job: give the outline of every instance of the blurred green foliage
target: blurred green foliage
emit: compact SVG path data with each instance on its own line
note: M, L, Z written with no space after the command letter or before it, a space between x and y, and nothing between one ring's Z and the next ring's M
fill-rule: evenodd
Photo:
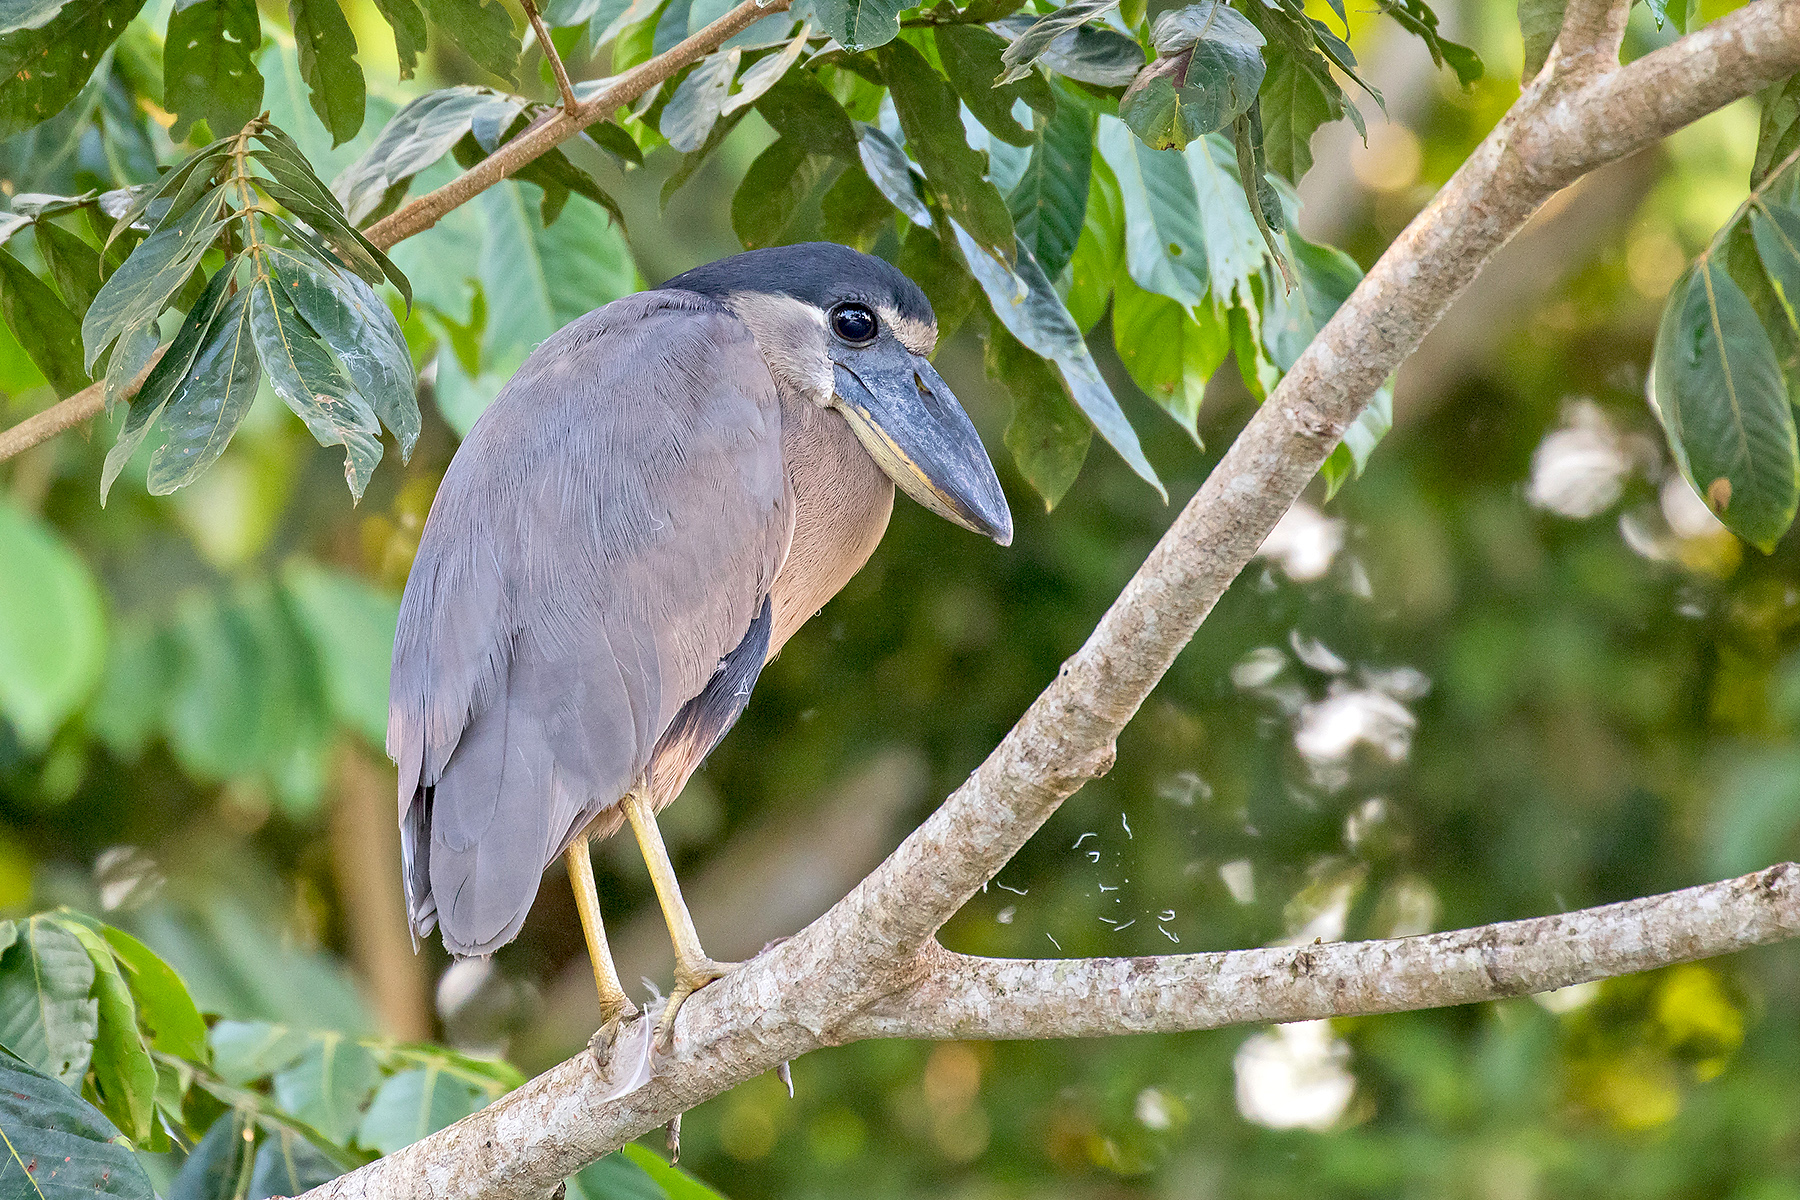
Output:
M1488 313L1479 346L1450 375L1400 380L1394 430L1328 506L1321 488L1235 586L1122 739L1116 769L1075 797L943 934L956 950L999 955L1145 954L1451 928L1621 899L1753 869L1800 853L1800 549L1747 554L1683 485L1644 401L1659 312L1676 280L1744 200L1758 145L1758 110L1737 106L1670 140L1630 217L1554 247L1568 271L1524 311ZM21 918L66 903L130 931L178 971L210 1029L221 1086L311 1114L358 1154L392 1148L396 1124L372 1115L422 1078L380 1030L332 820L352 799L344 751L376 754L385 722L386 649L396 602L434 488L462 430L538 339L591 304L739 248L730 197L779 131L761 104L701 163L653 148L640 171L578 148L572 153L624 210L629 244L588 200L546 226L537 183L508 183L401 245L416 302L401 327L426 370L419 449L372 476L359 507L344 492L342 452L323 450L269 393L260 396L218 463L189 489L152 498L141 461L106 508L96 489L110 437L68 436L0 466L0 912ZM683 1164L733 1196L1800 1197L1800 963L1790 946L1571 991L1444 1012L1335 1022L1328 1031L1227 1031L1018 1046L869 1044L819 1053L794 1065L796 1097L761 1079L702 1106L686 1119ZM743 720L668 820L685 872L728 856L735 837L768 816L806 807L885 747L906 747L928 763L934 799L960 783L1079 644L1173 512L1113 454L1027 453L1001 465L1019 529L1010 550L950 533L904 502L872 564L769 667ZM1398 120L1368 131L1312 203L1333 205L1330 239L1366 266L1461 162L1516 95L1521 33L1509 4L1441 5L1491 69L1466 89L1450 76L1392 66L1424 50L1350 11L1347 29ZM1178 506L1191 494L1270 380L1228 367L1230 320L1124 283L1109 310L1084 273L1119 276L1093 233L1014 224L1039 249L1074 232L1068 304ZM84 104L0 146L11 191L74 194L145 180L177 160L165 113L129 102L159 50L139 25ZM345 79L309 80L271 9L261 57L265 104L324 179L357 156L423 83L487 82L461 50L418 55L419 82L399 82L373 5L345 6L360 45L370 111L355 139L337 147L314 111ZM542 998L583 953L567 897L550 881L526 930L489 974L450 977L437 1027L459 1053L541 1047ZM983 360L1050 370L998 327L969 322L938 357L990 446L1012 445L1013 399L984 378ZM328 1107L304 1083L306 1057L330 1034L372 1062L357 1095ZM268 1025L296 1030L293 1058L225 1073L219 1041ZM6 424L51 399L39 368L0 332ZM610 922L654 905L630 855L604 856L600 891ZM109 1029L98 969L67 987L66 1028ZM475 1101L473 1094L413 1094L431 1121ZM1087 207L1124 204L1104 154ZM908 263L938 262L925 239L878 246ZM196 1139L234 1119L229 1101L183 1126ZM1088 427L1054 386L1044 419ZM1670 36L1634 16L1629 54ZM650 43L688 28L649 22L621 35ZM1321 247L1319 279L1342 282L1349 266ZM819 199L822 221L877 195ZM1300 338L1317 319L1294 305L1281 329ZM71 1059L35 1067L105 1086ZM32 935L0 956L1 991ZM436 980L448 965L435 945L420 952Z

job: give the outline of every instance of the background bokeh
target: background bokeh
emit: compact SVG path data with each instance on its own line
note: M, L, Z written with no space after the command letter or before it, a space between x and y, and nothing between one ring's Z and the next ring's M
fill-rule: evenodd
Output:
M943 934L952 949L995 955L1145 954L1422 932L1592 905L1749 871L1800 851L1800 556L1791 537L1769 558L1740 547L1681 483L1642 396L1656 318L1670 282L1744 197L1757 111L1741 103L1558 197L1487 271L1398 378L1395 426L1360 481L1297 505L1121 739L1117 768L1079 793ZM596 1018L573 907L555 869L522 936L488 963L452 966L436 944L413 955L399 907L391 773L380 748L393 611L421 522L457 435L528 348L563 321L617 294L735 250L727 201L768 131L732 142L660 210L670 151L631 173L589 163L624 204L630 245L583 201L545 232L529 185L506 184L395 253L420 295L408 338L437 347L423 438L409 466L386 465L353 508L337 460L276 404L262 404L214 470L174 498L150 499L129 469L103 510L97 485L109 431L64 436L0 467L0 917L69 903L136 931L175 964L210 1013L442 1040L539 1069L580 1047ZM864 1044L794 1063L795 1098L769 1077L705 1104L685 1119L683 1164L730 1196L1705 1197L1800 1200L1800 954L1790 945L1520 1001L1297 1027L1037 1044ZM741 956L821 911L972 769L1083 638L1253 406L1229 365L1209 388L1198 447L1130 384L1103 326L1091 340L1172 495L1169 507L1099 445L1067 499L1049 515L997 452L1019 528L1010 550L961 534L903 500L876 558L769 667L744 718L665 820L709 950ZM1353 12L1356 48L1389 101L1364 144L1343 126L1320 133L1301 225L1369 264L1516 96L1519 38L1513 4L1465 0L1439 11L1489 68L1467 92L1396 29ZM0 148L0 191L72 191L138 179L163 143L152 113L137 148L45 127ZM601 895L628 979L669 973L648 881L628 841L600 852ZM996 450L1010 405L985 377L977 329L943 346L938 364ZM327 176L361 147L323 145L280 46L266 55L270 107ZM385 35L361 38L371 89L398 103L423 84L472 77L447 53L399 85ZM28 361L0 330L0 415L9 425L50 401ZM1631 51L1662 38L1638 9Z

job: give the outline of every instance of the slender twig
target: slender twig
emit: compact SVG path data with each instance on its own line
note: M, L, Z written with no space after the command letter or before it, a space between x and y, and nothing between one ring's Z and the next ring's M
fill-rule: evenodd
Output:
M532 0L520 0L534 32L535 38L551 68L562 98L564 111L572 118L578 115L579 104L565 66L551 38L551 33Z

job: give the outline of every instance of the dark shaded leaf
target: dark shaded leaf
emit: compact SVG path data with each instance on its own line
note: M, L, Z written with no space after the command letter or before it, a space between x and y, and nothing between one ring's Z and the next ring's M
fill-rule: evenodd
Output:
M147 1145L155 1138L154 1099L157 1081L156 1069L139 1030L136 1003L97 921L90 923L71 914L59 923L82 944L95 970L93 995L98 1007L98 1034L93 1048L92 1067L101 1108L108 1118L138 1144Z
M640 166L644 163L643 151L626 131L612 121L601 121L590 126L583 132L604 150L622 162Z
M1164 13L1155 24L1156 45L1165 55L1139 73L1120 101L1119 116L1151 147L1182 149L1201 136L1224 128L1254 103L1265 73L1261 50L1266 40L1253 24L1219 0Z
M1683 473L1728 528L1768 553L1791 524L1800 499L1800 460L1793 413L1772 344L1743 292L1715 259L1704 256L1685 272L1672 290L1659 326L1652 368L1652 395Z
M251 1172L252 1163L251 1118L241 1109L233 1108L217 1118L186 1158L171 1184L168 1200L232 1200L239 1195Z
M996 83L1009 83L1021 78L1058 37L1105 13L1117 5L1118 0L1075 0L1054 11L1031 20L1013 39L1003 54L1004 71Z
M1345 115L1345 100L1322 57L1306 55L1285 46L1264 49L1269 66L1259 96L1265 132L1265 151L1270 168L1296 185L1312 164L1311 137L1321 125Z
M665 208L674 194L701 168L735 128L748 110L742 110L737 113L722 118L715 123L704 145L698 150L683 156L681 161L665 181L660 192L660 204Z
M796 6L796 15L808 17L816 27L851 51L862 51L889 44L899 33L898 14L910 6L908 0L807 0L804 4Z
M1056 279L1073 256L1086 213L1095 131L1094 114L1071 98L1065 98L1047 123L1040 123L1037 140L1023 175L1007 196L1018 239L1030 248L1046 275Z
M1145 64L1145 53L1135 39L1105 26L1083 25L1060 32L1036 57L1036 63L1048 71L1101 88L1121 88L1130 84ZM1017 15L995 23L990 27L1003 35L1017 39L1032 27L1033 17Z
M1276 289L1263 310L1262 339L1271 359L1282 372L1290 370L1301 354L1363 278L1363 272L1353 259L1336 248L1311 243L1294 230L1286 234L1288 251L1296 268L1298 286L1288 293Z
M289 0L289 10L296 43L300 71L309 86L311 106L331 135L334 147L352 138L360 129L364 118L366 95L363 73L355 58L357 48L355 37L336 0Z
M385 280L395 285L410 308L411 288L404 275L347 220L333 197L326 204L316 204L310 197L263 180L263 190L310 225L310 232L297 229L292 223L277 219L277 223L328 261L333 256L369 284L378 285Z
M212 204L195 205L177 220L148 237L109 278L81 321L85 363L90 369L102 351L126 330L154 320L198 266L199 260L218 234L224 222L215 217Z
M95 981L95 968L81 942L55 919L40 914L20 923L18 940L0 956L0 1045L70 1088L79 1088L89 1065L99 1026L97 1002L89 996Z
M339 272L324 264L315 264L287 251L276 251L284 292L307 325L335 352L353 386L400 442L403 458L409 458L421 428L414 371L401 329L388 307L366 283L352 274Z
M1047 512L1060 502L1079 473L1092 440L1092 425L1071 403L1053 366L1024 347L996 321L988 335L985 360L989 377L1005 387L1015 402L1003 439L1021 473L1044 500Z
M822 236L827 239L868 251L889 218L889 209L882 195L869 180L859 164L844 170L821 198Z
M1541 70L1563 23L1566 0L1518 0L1517 8L1524 48L1522 80L1529 83Z
M953 89L933 70L917 50L901 40L882 46L878 57L904 133L925 174L926 184L936 195L948 215L985 246L995 248L1010 259L1014 251L1014 230L1004 199L986 177L986 157L969 146L963 135L959 102Z
M195 120L205 120L216 136L239 130L262 110L264 80L254 60L261 41L260 20L254 0L178 0L170 16L164 48L164 105L178 116L170 131L176 140L185 137Z
M906 234L896 266L925 292L936 318L940 344L946 342L959 327L973 309L979 296L979 289L956 250L945 243L930 225L914 225Z
M37 248L48 273L71 310L85 312L91 305L103 282L100 253L75 233L48 221L39 221L35 231Z
M156 1200L151 1182L129 1146L115 1140L120 1134L102 1114L66 1086L0 1048L0 1129L5 1131L5 1143L0 1148L0 1193L39 1200L88 1200L98 1197L113 1197L117 1200Z
M1483 76L1484 68L1480 58L1473 50L1442 37L1438 29L1438 18L1424 0L1381 0L1380 9L1424 42L1436 64L1441 67L1447 65L1454 70L1460 82L1465 88Z
M755 102L756 111L783 137L815 152L834 156L848 162L858 161L857 132L843 107L809 69L788 72Z
M779 139L763 150L750 166L730 205L733 229L746 249L785 244L806 239L789 227L809 196L825 175L829 160L785 139Z
M1015 101L1020 100L1046 118L1057 110L1058 104L1043 76L1028 69L1012 83L996 86L995 81L1003 72L1002 56L1008 45L1005 39L985 28L971 24L938 25L933 35L944 71L965 103L992 135L1018 147L1033 146L1035 139L1011 114Z
M162 419L167 438L151 458L146 487L152 495L166 495L191 482L219 457L248 412L262 374L251 336L248 318L248 290L226 297L222 309L206 330L204 341L188 373L179 380L166 405Z
M250 287L250 326L258 355L273 389L302 420L322 446L341 445L346 449L345 476L353 496L359 500L382 454L379 424L369 403L342 372L317 334L301 319L288 294L290 282L270 263Z
M511 17L499 0L422 0L432 25L445 34L481 68L509 82L515 82L520 44Z
M296 1197L343 1174L343 1170L306 1138L289 1129L283 1128L269 1132L256 1151L246 1200L268 1200L272 1197Z
M1391 380L1382 385L1362 412L1346 431L1339 445L1335 447L1321 468L1320 474L1326 485L1326 500L1331 499L1346 481L1360 477L1375 449L1392 427L1393 384Z
M148 375L138 393L131 401L128 416L103 465L101 496L104 505L114 481L147 436L152 425L180 384L184 381L227 298L227 289L233 273L229 268L222 268L213 275L201 297L189 311L168 350Z
M413 78L419 54L426 50L428 42L427 26L424 14L416 0L375 0L376 6L393 31L398 62L399 79L405 80Z
M81 93L102 56L141 8L144 0L68 0L42 25L19 29L0 38L0 139L9 138L56 115Z
M60 396L67 396L87 385L88 380L81 349L81 329L79 321L52 289L6 251L0 249L0 313L15 338Z
M1800 74L1765 89L1760 96L1762 108L1757 146L1749 183L1751 188L1758 189L1764 186L1770 174L1788 160L1800 146ZM1784 194L1783 199L1792 201L1791 194Z
M1128 279L1120 281L1113 302L1112 318L1115 347L1134 381L1199 444L1197 421L1205 387L1230 350L1229 330L1209 305L1198 305L1191 313L1174 300L1142 289Z

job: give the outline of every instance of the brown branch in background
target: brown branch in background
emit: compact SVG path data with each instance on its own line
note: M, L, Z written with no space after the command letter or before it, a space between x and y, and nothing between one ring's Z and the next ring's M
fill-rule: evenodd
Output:
M670 49L604 83L587 101L531 128L447 184L412 201L364 232L376 247L383 250L434 225L448 213L590 125L642 96L756 21L788 9L791 0L746 0L737 7ZM0 434L0 462L98 415L104 409L102 386L97 382ZM565 106L574 95L548 36L539 36L565 90ZM127 398L136 394L136 382L124 391Z
M577 116L579 107L570 78L557 50L551 39L551 33L532 0L520 0L534 32L535 38L551 68L563 102L564 111L571 117Z
M400 880L394 868L400 857L399 832L394 816L394 785L392 764L378 761L360 745L345 744L338 752L332 791L329 832L331 855L348 936L350 957L384 1034L407 1042L430 1038L432 1025L425 960L414 953Z

